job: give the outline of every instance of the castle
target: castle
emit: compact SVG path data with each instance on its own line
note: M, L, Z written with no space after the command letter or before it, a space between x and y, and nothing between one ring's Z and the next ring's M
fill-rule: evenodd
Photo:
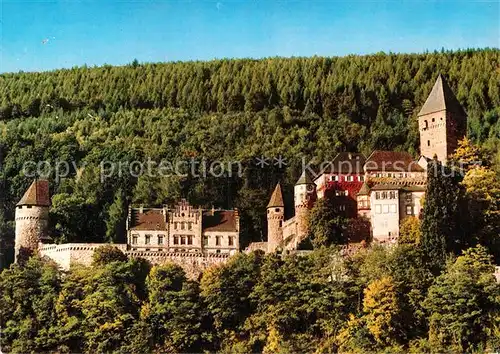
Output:
M444 162L454 151L460 138L466 134L466 114L443 77L439 75L428 97L418 115L421 157L415 161L409 153L389 151L374 151L368 158L359 153L341 152L313 179L305 169L294 187L294 216L285 221L285 207L280 183L276 185L267 207L268 241L251 243L245 251L260 250L267 252L295 250L308 233L307 226L310 209L318 198L332 197L337 212L349 218L366 217L370 222L373 242L390 243L397 241L401 221L410 216L419 217L422 209L422 198L425 193L427 162L435 157ZM127 220L127 244L113 244L130 257L139 257L147 259L154 264L173 262L183 267L188 275L195 276L208 266L224 262L233 254L240 251L240 223L238 210L205 210L193 207L186 200L182 200L174 207L152 208L129 208ZM50 201L48 181L35 179L16 207L15 260L37 249L41 255L53 259L65 270L75 263L90 264L93 252L103 244L48 244L48 220Z

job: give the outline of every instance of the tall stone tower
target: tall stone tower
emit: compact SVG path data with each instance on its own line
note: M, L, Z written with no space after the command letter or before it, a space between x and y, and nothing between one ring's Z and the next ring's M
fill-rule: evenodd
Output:
M35 180L28 189L17 205L15 213L15 263L23 259L38 248L38 243L48 238L48 219L50 202L49 189L49 185L47 180Z
M418 115L420 138L420 154L428 158L433 158L436 154L439 161L445 162L449 155L453 154L457 146L458 140L462 138L466 135L467 123L467 116L445 79L439 75L427 99L421 109Z
M267 246L267 252L275 252L278 246L282 243L283 239L283 231L282 226L284 218L284 205L281 188L280 184L278 183L275 188L275 189L267 206L268 239Z
M295 215L297 226L297 242L299 242L307 236L308 230L308 219L309 211L313 204L316 198L316 186L305 169L294 187L294 193Z

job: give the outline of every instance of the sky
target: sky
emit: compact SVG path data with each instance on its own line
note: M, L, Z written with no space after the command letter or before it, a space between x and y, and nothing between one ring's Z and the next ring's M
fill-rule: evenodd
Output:
M0 0L0 72L41 71L85 65L91 66L107 64L120 65L129 63L136 59L140 62L159 62L185 60L210 60L216 58L258 58L274 56L341 56L351 54L367 54L379 52L419 52L446 49L500 47L500 0L478 1L447 0L443 1L417 0L338 1L334 0L278 1L267 0L165 1L129 0L125 1L107 0L94 1Z

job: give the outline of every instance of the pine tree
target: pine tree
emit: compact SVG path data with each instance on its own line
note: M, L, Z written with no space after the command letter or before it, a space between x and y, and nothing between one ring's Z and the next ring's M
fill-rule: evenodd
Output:
M443 165L435 159L428 164L426 199L422 223L421 246L430 263L431 267L438 269L444 266L446 256L448 252L458 252L465 246L464 241L464 232L461 227L460 216L461 218L462 192L459 185L462 176L456 170L452 170L448 167Z

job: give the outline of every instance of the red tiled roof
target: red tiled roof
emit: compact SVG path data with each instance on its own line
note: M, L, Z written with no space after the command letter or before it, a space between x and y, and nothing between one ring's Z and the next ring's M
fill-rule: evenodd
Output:
M162 212L162 209L145 209L143 213L136 209L132 211L132 221L131 230L167 230L167 226L165 220L165 216Z
M424 172L424 170L413 158L410 154L405 152L387 151L375 150L377 151L373 151L366 161L365 166L366 171L398 172Z
M223 211L214 211L213 216L211 211L203 212L203 219L202 223L203 231L216 231L225 232L223 231L231 232L235 232L238 230L237 225L237 211L221 210Z
M23 205L44 206L50 206L49 184L47 180L34 180L21 199L17 205L19 206Z

